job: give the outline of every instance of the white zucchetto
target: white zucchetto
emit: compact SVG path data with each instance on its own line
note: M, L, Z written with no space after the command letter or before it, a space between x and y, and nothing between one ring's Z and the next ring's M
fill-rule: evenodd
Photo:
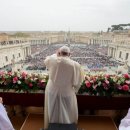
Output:
M70 53L70 48L66 46L62 46L59 50L61 51L59 52L63 52Z

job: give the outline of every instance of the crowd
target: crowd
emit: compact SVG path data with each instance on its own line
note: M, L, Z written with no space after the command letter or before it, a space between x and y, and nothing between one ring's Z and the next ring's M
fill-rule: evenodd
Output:
M115 67L121 64L116 61L112 60L111 59L111 58L107 56L107 47L105 46L95 45L77 44L70 44L68 45L70 48L72 53L71 54L71 59L72 59L80 63L81 65L86 66L90 69L94 69L96 68L103 69L105 67ZM43 45L32 45L31 47L32 55L26 58L26 63L28 63L28 68L26 69L33 70L44 70L45 68L43 62L48 55L54 54L59 47L65 45L63 44L53 44L47 45L41 44Z

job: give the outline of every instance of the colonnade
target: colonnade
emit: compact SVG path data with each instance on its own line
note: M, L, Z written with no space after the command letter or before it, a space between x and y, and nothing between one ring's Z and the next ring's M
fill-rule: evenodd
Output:
M130 63L130 45L125 46L127 45L114 44L113 42L113 44L109 44L108 49L108 56L112 57L112 58L122 62L127 61Z

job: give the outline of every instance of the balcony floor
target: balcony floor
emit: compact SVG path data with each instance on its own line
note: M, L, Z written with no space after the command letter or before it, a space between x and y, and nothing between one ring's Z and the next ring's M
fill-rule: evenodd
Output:
M85 116L79 116L79 120L78 127L80 128L84 128L86 130L86 125L88 130L94 130L96 128L98 130L97 128L99 127L99 130L117 130L117 128L119 124L119 122L116 122L116 126L113 120L115 118L116 120L118 116L116 111L110 110L106 110L108 111L102 110L97 110L94 115L90 116L89 111L86 111ZM10 116L11 121L13 125L16 130L38 130L43 127L43 108L41 107L28 107L25 109L26 111L25 115L23 115L20 113L16 113L15 117L14 115ZM101 122L104 121L104 123ZM90 127L93 126L95 127ZM107 118L106 116L107 114Z

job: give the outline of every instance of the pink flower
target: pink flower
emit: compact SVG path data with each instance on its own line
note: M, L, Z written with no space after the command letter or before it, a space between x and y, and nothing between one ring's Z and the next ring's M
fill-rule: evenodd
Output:
M105 75L106 78L110 78L110 75L108 74Z
M126 80L125 83L130 84L130 81L128 80Z
M105 88L107 91L108 87L106 83L105 83L103 83L104 90Z
M106 82L104 83L109 84L109 81L107 80L104 81Z
M31 83L29 83L29 87L32 88L33 84Z
M93 83L97 82L96 81L96 78L93 78Z
M124 77L127 79L129 79L130 77L128 74L124 74Z
M0 75L3 76L5 73L6 72L0 71Z
M8 72L8 75L11 76L12 74L12 72Z
M122 90L122 86L118 84L117 87L119 90Z
M129 90L129 86L127 85L123 85L122 88L124 91L128 91Z
M18 77L14 77L13 79L13 83L16 83L18 81Z
M22 71L22 76L24 79L27 75L27 73L23 72Z
M85 81L86 87L89 87L87 88L91 87L91 83L89 81Z
M91 79L90 83L94 83L93 79L92 81Z
M39 81L42 83L46 82L46 80L44 79Z

